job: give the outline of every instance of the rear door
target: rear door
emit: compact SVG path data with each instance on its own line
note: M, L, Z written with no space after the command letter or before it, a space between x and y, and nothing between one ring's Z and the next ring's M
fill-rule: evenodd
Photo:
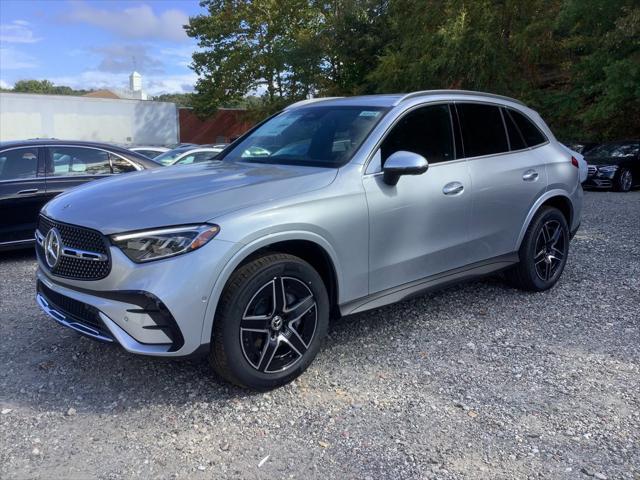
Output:
M468 163L473 187L472 210L469 231L471 240L469 252L474 262L488 259L515 251L517 239L527 215L536 200L547 188L547 175L544 155L539 149L531 148L529 144L535 144L537 135L539 145L548 141L523 114L492 104L459 102L456 106L463 142L464 153ZM518 122L524 121L528 122L520 129Z
M50 199L64 191L91 181L111 175L111 168L110 153L102 149L77 146L48 146L45 153L46 167L46 196Z
M21 243L33 240L38 213L46 201L46 195L45 180L43 170L43 149L38 147L20 147L3 150L0 155L0 246L17 246Z

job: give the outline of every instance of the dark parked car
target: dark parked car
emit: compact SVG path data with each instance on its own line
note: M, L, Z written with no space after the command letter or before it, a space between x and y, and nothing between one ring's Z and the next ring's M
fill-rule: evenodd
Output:
M586 155L589 151L601 144L593 142L569 141L565 143L566 146L575 151L582 154L582 155Z
M116 146L97 143L54 140L30 140L18 142L4 142L0 144L0 250L32 245L39 211L46 202L66 190L93 180L116 174L159 167L158 163L140 154Z
M599 188L612 188L617 191L628 192L634 185L640 185L640 140L633 140L603 144L588 152L585 156L588 166L588 176L584 186Z

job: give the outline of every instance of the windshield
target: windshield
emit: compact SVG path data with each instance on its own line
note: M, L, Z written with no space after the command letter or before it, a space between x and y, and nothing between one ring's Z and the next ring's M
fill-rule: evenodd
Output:
M605 144L597 147L589 151L587 155L589 157L614 157L623 158L636 156L640 151L640 143L614 143L612 144Z
M364 140L386 112L386 108L352 106L330 107L315 106L284 112L265 122L240 143L224 155L224 161L238 161L256 163L283 164L329 167L339 167L347 163Z
M173 164L178 157L183 154L193 149L193 147L189 147L185 148L177 148L173 150L168 151L162 154L155 157L154 160L164 165L169 165Z

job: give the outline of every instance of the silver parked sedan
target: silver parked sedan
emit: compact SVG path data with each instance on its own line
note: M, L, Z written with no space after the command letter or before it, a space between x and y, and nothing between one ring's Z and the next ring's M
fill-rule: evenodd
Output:
M132 353L173 357L205 352L216 372L237 385L267 390L293 380L307 368L319 350L330 318L376 308L437 287L502 270L514 285L529 292L550 289L559 279L567 262L570 240L580 224L582 199L578 163L558 142L538 114L516 100L489 94L459 91L428 91L409 94L311 100L295 104L256 127L220 154L219 161L137 173L90 184L57 197L43 208L38 226L37 302L57 322L92 338L119 344Z

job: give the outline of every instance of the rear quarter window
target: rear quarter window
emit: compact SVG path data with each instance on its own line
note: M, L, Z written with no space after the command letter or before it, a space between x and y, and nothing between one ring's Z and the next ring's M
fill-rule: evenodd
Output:
M533 147L544 143L548 140L535 124L523 114L515 110L507 109L507 111L517 126L523 137L527 147Z

